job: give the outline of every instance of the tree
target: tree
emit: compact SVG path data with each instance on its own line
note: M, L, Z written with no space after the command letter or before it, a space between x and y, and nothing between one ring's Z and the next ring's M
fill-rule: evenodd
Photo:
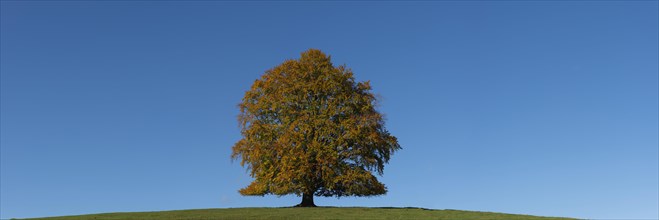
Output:
M299 60L288 60L264 73L248 90L239 106L240 112L238 118L243 138L232 147L232 160L241 159L241 166L246 166L255 181L238 192L243 195L264 195L269 194L280 195L295 194L302 197L301 207L314 207L313 196L371 196L385 194L387 190L384 184L378 181L372 172L382 175L384 167L393 153L401 148L396 139L385 129L383 116L376 110L376 97L371 91L370 82L355 82L352 71L344 65L336 67L331 63L330 57L315 48L302 53Z

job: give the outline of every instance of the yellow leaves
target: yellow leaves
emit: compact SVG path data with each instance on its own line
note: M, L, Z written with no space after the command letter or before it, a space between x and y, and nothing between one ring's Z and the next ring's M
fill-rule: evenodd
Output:
M239 190L239 193L242 195L263 195L267 193L267 188L266 184L263 183L258 181L255 181L251 183L251 184L244 188Z
M299 60L289 60L267 71L260 79L256 80L239 105L240 109L239 121L243 138L233 146L232 159L241 158L241 165L247 166L256 181L240 191L242 195L287 194L300 194L303 190L314 189L320 194L326 196L354 195L359 196L383 194L387 189L372 175L371 171L381 172L390 155L400 148L395 138L384 129L384 120L374 105L376 101L369 82L355 82L352 71L344 66L334 67L329 56L318 50L310 50L303 53Z

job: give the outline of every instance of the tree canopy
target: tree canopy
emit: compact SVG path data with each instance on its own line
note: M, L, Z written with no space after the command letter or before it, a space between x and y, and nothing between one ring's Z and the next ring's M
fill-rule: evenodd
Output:
M239 105L240 111L238 118L243 138L233 146L231 158L241 160L241 166L246 166L254 180L251 184L238 191L243 195L264 195L269 194L280 195L295 194L304 198L299 206L315 206L312 196L369 196L385 194L387 190L384 184L378 181L373 172L382 175L384 167L394 152L401 149L396 138L386 130L383 115L376 110L376 97L372 92L369 82L356 82L351 70L344 65L334 67L329 56L319 50L311 49L302 53L298 60L288 60L264 73L245 93L244 97Z

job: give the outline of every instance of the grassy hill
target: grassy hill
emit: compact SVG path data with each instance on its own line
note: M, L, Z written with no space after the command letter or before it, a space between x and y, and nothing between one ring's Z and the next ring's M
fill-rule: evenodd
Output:
M569 219L569 218L542 217L526 215L518 215L498 213L452 210L433 210L417 208L391 208L387 207L379 208L347 207L320 207L316 208L244 208L210 209L184 210L172 211L111 213L71 216L54 217L42 218L32 218L31 220L41 219L48 220L193 220L238 219L434 219L467 220L516 220L527 219L532 220Z

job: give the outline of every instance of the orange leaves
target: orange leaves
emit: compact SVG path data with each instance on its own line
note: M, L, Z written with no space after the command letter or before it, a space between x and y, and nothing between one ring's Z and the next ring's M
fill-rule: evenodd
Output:
M334 67L330 58L320 51L312 49L303 53L299 60L289 60L267 71L260 79L256 80L239 105L240 109L239 121L243 138L233 146L232 159L241 159L241 164L249 169L254 182L239 192L244 195L284 194L301 194L312 189L317 195L330 196L365 196L383 194L387 190L371 172L375 171L382 175L384 165L395 151L401 149L395 138L385 130L383 117L375 108L376 101L369 82L355 82L352 71L344 66Z

